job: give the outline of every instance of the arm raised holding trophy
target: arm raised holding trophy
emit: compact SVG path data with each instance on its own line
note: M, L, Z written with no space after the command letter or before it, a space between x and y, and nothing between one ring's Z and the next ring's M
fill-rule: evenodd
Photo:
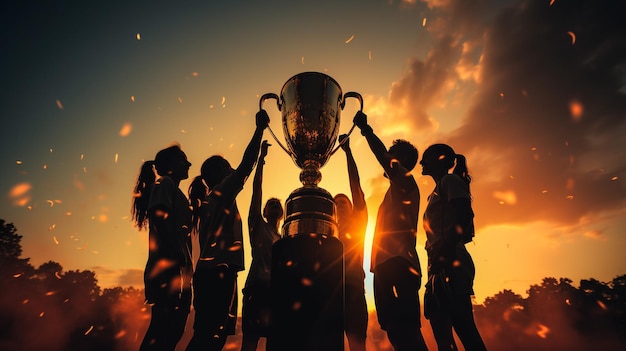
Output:
M387 333L389 339L395 350L428 350L421 332L420 311L418 292L421 285L421 268L416 249L416 241L420 194L414 177L409 173L417 163L418 150L406 140L396 139L388 150L367 122L367 115L358 111L353 121L367 141L373 153L383 168L385 175L389 180L389 186L378 212L372 248L370 270L374 276L374 297L379 324Z
M192 187L206 186L208 191L197 191L191 188L189 194L197 194L200 198L191 198L192 203L198 205L194 220L199 237L200 253L193 279L194 298L193 302L195 313L193 328L195 333L187 346L186 351L221 350L224 346L228 335L234 335L238 305L237 273L244 270L243 235L241 217L235 200L253 169L260 151L262 136L269 123L269 117L263 109L256 114L256 129L245 151L241 162L237 168L233 169L228 161L219 155L210 156L202 165L200 178L192 183Z

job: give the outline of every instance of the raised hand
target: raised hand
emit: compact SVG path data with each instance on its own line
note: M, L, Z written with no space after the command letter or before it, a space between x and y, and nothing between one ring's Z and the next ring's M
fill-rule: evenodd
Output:
M264 130L264 129L268 127L270 119L269 120L269 116L267 113L264 109L261 109L256 115L256 127Z
M341 146L342 150L347 151L350 149L349 142L349 138L347 134L341 134L343 135L339 135L338 140Z
M263 140L261 144L260 156L259 157L260 159L264 159L268 152L268 147L272 145L270 144L269 144L267 140Z
M361 129L365 128L364 127L368 126L367 117L368 116L361 111L358 111L355 115L353 122L355 125Z

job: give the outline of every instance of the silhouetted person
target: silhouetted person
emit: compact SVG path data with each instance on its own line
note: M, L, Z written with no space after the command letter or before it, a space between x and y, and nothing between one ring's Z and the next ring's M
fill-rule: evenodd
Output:
M243 292L242 326L243 337L241 351L256 351L260 337L267 337L270 331L271 309L270 280L271 276L272 248L273 243L280 238L279 231L279 224L284 214L280 200L273 198L268 199L261 212L263 170L269 145L265 139L261 145L261 151L259 156L253 181L253 189L248 219L248 223L252 260Z
M132 211L133 221L140 230L148 226L149 230L149 251L144 276L146 302L151 305L151 321L139 350L173 350L183 334L191 303L191 278L192 270L190 233L192 225L192 215L187 197L179 188L180 180L188 178L189 163L185 154L177 144L158 152L154 161L146 161L142 167L135 189ZM160 177L156 178L155 169Z
M350 351L365 351L365 345L368 322L368 315L364 283L365 275L363 266L364 246L364 240L367 224L368 216L365 197L360 184L360 179L357 167L349 145L348 139L340 146L346 155L349 181L353 202L344 194L337 194L334 198L337 207L339 238L344 247L345 283L344 326L349 345ZM339 139L340 144L347 136L342 134Z
M439 350L458 350L451 331L454 329L466 350L486 350L485 346L474 322L471 299L474 294L473 283L475 268L471 257L464 244L470 242L474 236L473 213L471 206L471 198L469 185L471 180L464 156L456 154L450 146L443 144L434 144L427 148L420 162L423 175L430 175L435 182L435 188L428 198L428 204L424 214L424 226L427 236L426 249L429 261L428 278L425 295L425 316L429 319ZM453 174L448 173L454 167Z
M384 169L385 177L389 179L389 187L378 211L371 256L371 271L374 275L374 295L379 324L386 332L391 343L396 351L415 350L426 350L427 347L421 333L420 306L418 293L421 283L421 269L416 250L416 240L420 195L415 179L410 173L418 160L418 150L406 140L395 140L388 151L367 123L367 116L359 111L354 118L354 123L360 128L377 160Z
M187 347L188 351L207 351L222 350L228 335L234 335L238 305L237 282L237 274L244 269L244 261L242 223L235 199L243 187L246 180L251 173L259 153L262 135L269 122L269 117L263 109L256 114L256 129L245 151L241 162L237 169L231 168L229 162L220 156L212 156L203 163L200 176L195 178L190 188L191 199L196 215L195 223L199 234L200 254L193 278L195 316L193 326L195 332Z

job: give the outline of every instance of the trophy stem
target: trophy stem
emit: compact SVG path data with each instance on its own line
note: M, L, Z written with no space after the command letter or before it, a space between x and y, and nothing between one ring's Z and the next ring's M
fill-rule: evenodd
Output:
M320 171L321 165L319 161L315 160L306 160L303 165L302 170L300 174L300 180L305 187L317 187L317 185L321 180L322 176Z

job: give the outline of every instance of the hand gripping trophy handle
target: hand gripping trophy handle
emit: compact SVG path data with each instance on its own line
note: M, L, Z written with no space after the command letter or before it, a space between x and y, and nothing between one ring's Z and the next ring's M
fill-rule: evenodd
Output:
M358 99L360 104L360 108L359 111L362 112L363 110L363 99L361 95L359 93L355 92L346 92L342 100L341 105L341 109L345 108L346 99L350 97L356 98ZM347 137L342 140L339 144L329 155L333 155L344 143L348 141L349 137L353 131L356 125L353 123L350 129L347 134Z
M270 99L274 99L276 100L279 111L281 110L282 106L280 102L280 100L277 94L273 93L266 93L260 98L259 105L259 110L263 110L263 104L266 100ZM274 139L278 144L289 156L293 157L293 153L284 146L277 137L269 125L268 126L267 128Z

